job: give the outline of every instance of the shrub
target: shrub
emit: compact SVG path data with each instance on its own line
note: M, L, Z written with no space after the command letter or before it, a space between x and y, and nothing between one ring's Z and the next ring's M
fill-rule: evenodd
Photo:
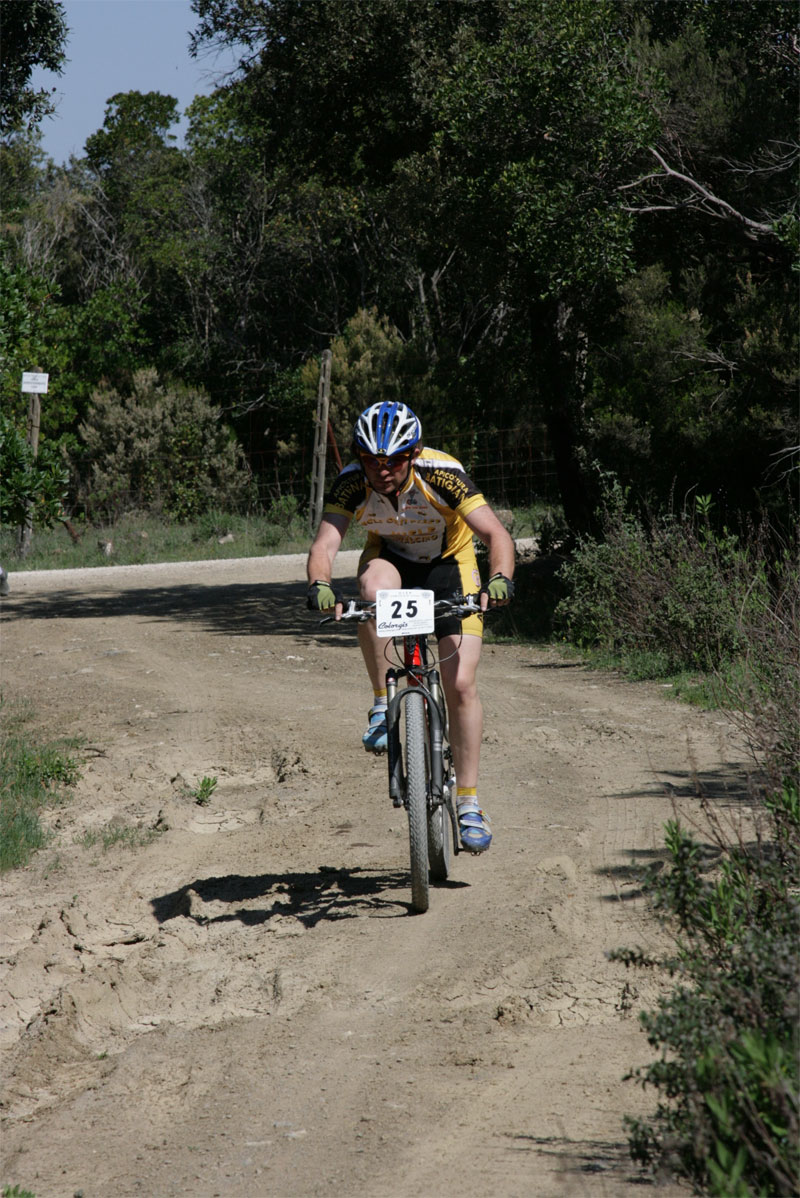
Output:
M699 1191L725 1198L793 1193L798 1170L798 1057L800 1053L797 944L800 933L800 909L791 884L796 886L800 828L796 790L784 798L783 835L788 837L796 857L793 871L772 855L769 844L725 846L725 857L713 882L702 877L703 849L675 821L666 827L671 867L654 887L654 898L665 919L677 929L677 955L659 963L679 979L677 985L642 1022L650 1044L663 1053L658 1060L632 1074L643 1086L652 1085L663 1095L652 1121L627 1120L632 1157L645 1164L666 1166L691 1181ZM636 954L613 954L635 965Z
M131 509L147 510L183 521L198 516L213 506L234 512L246 504L250 493L250 476L242 452L204 393L176 383L162 383L154 370L142 370L134 376L131 393L124 395L113 389L100 389L93 394L89 414L79 431L83 449L72 463L83 480L78 496L90 520L112 522Z
M706 517L668 514L647 525L624 510L624 495L613 490L603 518L604 539L581 538L571 559L559 573L567 593L555 612L555 627L574 643L627 657L650 656L654 675L689 669L713 670L739 655L745 647L740 626L743 612L755 612L767 606L767 579L759 548L744 548L736 535L726 530L715 534Z
M740 635L745 646L740 673L717 688L734 720L746 734L753 754L768 777L771 790L779 793L787 779L796 787L800 785L800 605L800 563L796 552L784 554L772 574L769 604L746 604L743 608L740 623Z
M753 788L757 815L750 843L740 833L732 844L711 804L701 799L715 855L715 870L705 877L709 853L675 821L666 826L670 866L651 886L656 909L675 936L676 954L652 963L627 950L612 955L629 964L657 964L677 978L677 985L642 1022L651 1045L661 1051L660 1059L633 1074L643 1085L653 1085L661 1095L652 1121L628 1121L633 1158L655 1166L666 1165L692 1182L697 1191L726 1198L797 1193L800 1126L800 971L797 966L800 937L800 806L797 714L800 683L797 615L800 610L797 564L785 557L774 575L771 602L745 606L738 632L745 649L739 683L720 688L750 743L759 772L760 790Z
M349 320L342 333L331 340L332 362L331 371L330 420L343 457L348 453L354 423L359 413L372 403L384 400L405 402L421 417L424 430L431 414L439 405L441 397L432 378L426 352L414 341L405 341L390 320L373 309L361 309ZM308 360L300 370L300 378L306 396L317 396L319 361L316 357Z
M0 525L15 526L21 525L29 513L35 525L50 526L58 519L67 490L69 473L57 450L46 444L42 444L35 459L31 447L9 418L0 413L0 477L2 484L0 495Z

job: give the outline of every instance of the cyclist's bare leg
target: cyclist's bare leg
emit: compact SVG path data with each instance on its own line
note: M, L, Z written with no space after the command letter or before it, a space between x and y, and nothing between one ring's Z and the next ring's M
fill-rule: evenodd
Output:
M460 787L477 787L479 761L483 726L483 713L476 682L476 673L481 651L482 641L479 636L467 634L443 637L439 642L440 672L448 706L450 741L457 780Z
M389 663L385 655L387 640L377 638L375 620L369 620L358 624L358 637L361 650L374 692L379 692L385 688L385 675ZM392 564L382 558L373 558L359 571L358 580L360 596L364 602L374 602L378 589L399 589L402 585L400 574Z

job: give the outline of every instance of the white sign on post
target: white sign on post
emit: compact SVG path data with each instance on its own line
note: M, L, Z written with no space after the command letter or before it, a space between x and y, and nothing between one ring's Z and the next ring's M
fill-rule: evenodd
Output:
M21 389L22 393L45 394L48 392L49 373L27 372L23 372Z
M411 589L387 590L377 591L375 616L377 635L382 638L432 633L434 630L434 594L433 590Z

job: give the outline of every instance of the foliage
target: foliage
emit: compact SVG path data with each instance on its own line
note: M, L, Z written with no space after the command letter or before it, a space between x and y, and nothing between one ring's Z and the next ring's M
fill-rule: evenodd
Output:
M208 804L215 789L218 783L218 778L211 776L204 776L200 781L195 789L189 792L197 805L204 806Z
M731 278L725 303L713 313L708 295L720 270L719 260L695 266L674 283L661 263L641 270L621 288L622 306L610 336L614 351L591 371L590 392L594 450L606 469L613 471L642 498L660 502L671 490L681 495L701 485L727 513L770 509L773 521L788 526L792 504L791 481L775 465L782 451L797 441L797 330L786 280L773 279L756 286L751 276Z
M95 391L87 420L80 426L81 458L76 464L85 481L79 493L82 506L90 519L112 520L127 509L153 509L182 521L191 518L214 506L241 507L248 499L249 477L240 452L203 392L160 380L154 369L135 373L130 393L122 394L113 388Z
M390 177L393 163L426 146L430 135L429 96L442 59L446 58L455 37L462 28L494 28L500 17L495 4L479 5L463 0L442 5L434 0L352 0L347 4L319 4L311 6L295 0L273 0L268 4L239 0L195 0L193 7L200 21L192 42L195 54L204 43L233 45L241 55L244 74L241 84L263 133L265 157L332 184L377 185Z
M797 614L800 609L800 576L795 558L786 553L772 581L769 603L743 608L740 634L746 643L739 686L722 685L717 692L747 736L758 772L750 784L749 806L727 827L718 808L699 791L705 841L700 841L675 819L665 826L670 867L650 880L654 905L674 939L675 954L656 962L631 949L612 954L627 964L661 966L674 980L674 986L642 1020L649 1042L661 1057L631 1074L644 1086L653 1085L661 1096L651 1120L628 1120L632 1156L656 1168L667 1167L691 1182L696 1191L724 1198L794 1193L800 1160L800 960L797 949L800 932L800 748L797 725L799 675Z
M54 301L59 290L42 277L23 267L14 263L9 243L4 239L0 239L0 389L4 410L22 417L28 402L20 397L21 375L25 370L51 370L51 364L46 350L48 329Z
M21 708L8 708L0 697L0 708L4 717L0 723L0 872L25 865L33 853L47 842L47 834L38 818L43 809L63 799L65 790L74 785L79 777L76 759L68 750L76 747L77 742L44 742L37 736L30 736L24 732L24 726L31 718L31 713Z
M603 519L603 539L582 538L570 560L559 573L567 592L555 611L556 629L577 645L611 651L625 657L653 655L653 677L686 669L714 670L744 652L745 643L741 627L743 612L757 613L768 605L767 578L759 544L747 547L727 528L715 533L707 517L686 513L669 513L645 523L625 510L625 497L618 485L612 485Z
M639 1162L666 1166L691 1181L698 1191L722 1197L793 1193L798 1167L798 1103L800 1028L797 948L800 920L797 892L800 845L800 806L796 788L790 787L771 799L772 834L753 843L717 844L723 856L713 879L703 877L704 848L675 821L666 826L670 868L653 889L655 901L668 925L676 929L676 957L662 963L677 980L675 987L642 1022L651 1046L661 1051L661 1058L632 1074L644 1086L653 1085L661 1096L652 1122L628 1120L632 1156ZM635 964L636 954L620 953L617 957ZM784 847L777 858L772 850L776 843Z
M194 100L185 149L174 138L178 102L158 92L117 93L81 156L61 170L44 161L33 130L12 133L2 148L5 191L0 385L5 410L19 417L18 370L46 368L54 381L41 426L49 438L70 444L97 388L128 394L134 373L147 365L203 393L234 431L260 482L277 494L302 488L312 441L313 385L306 388L304 370L331 344L347 373L346 396L333 395L339 443L366 385L410 396L439 440L453 429L510 430L534 452L544 423L569 530L596 533L597 461L654 512L700 487L712 495L721 523L766 513L788 538L796 516L789 469L797 436L797 320L791 246L796 243L794 11L787 1L612 0L368 0L311 5L292 0L195 0L194 52L221 42L239 47L241 65L212 96ZM3 8L30 14L59 5L11 0Z
M77 843L88 849L93 848L99 844L105 852L118 847L134 850L145 846L158 837L159 833L155 828L144 828L139 825L127 825L113 819L99 828L88 828L76 839Z
M800 601L800 564L796 545L792 551L785 549L774 564L770 580L770 602L764 605L745 605L740 612L741 635L745 646L741 670L718 687L720 698L745 733L752 752L767 776L774 792L778 793L787 781L796 788L800 787Z
M32 447L7 417L0 412L0 525L21 526L29 514L36 526L49 527L59 519L67 490L69 473L59 453L46 444L40 445L38 455L34 457Z
M546 6L530 1L508 7L501 34L492 41L469 40L438 94L441 148L456 196L462 197L475 233L485 236L484 248L472 247L475 258L491 255L500 266L510 259L522 286L539 300L594 291L609 277L624 277L628 270L631 224L615 186L630 161L654 133L653 119L626 67L624 40L614 36L611 9L603 3L559 0Z
M65 43L67 35L64 6L56 0L4 0L2 8L2 38L0 42L0 135L5 136L18 130L25 124L34 125L55 109L46 89L35 90L29 84L34 67L40 66L60 74L65 58Z
M373 403L385 400L406 402L424 422L431 411L435 411L439 397L427 366L415 344L404 341L396 327L373 310L359 310L347 324L342 334L331 341L332 360L331 369L330 418L342 454L349 452L353 427L360 412ZM300 375L309 405L309 412L313 410L310 397L316 395L319 375L319 360L311 359L305 365Z
M107 103L103 127L88 138L85 149L89 165L100 175L109 175L120 167L124 170L134 164L142 151L159 153L163 150L168 131L177 118L177 101L172 97L156 92L131 92L114 94Z

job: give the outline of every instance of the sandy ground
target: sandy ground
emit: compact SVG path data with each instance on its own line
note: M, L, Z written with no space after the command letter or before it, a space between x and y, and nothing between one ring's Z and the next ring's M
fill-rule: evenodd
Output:
M2 688L6 701L29 699L47 736L83 736L82 778L69 802L47 815L54 839L26 868L0 878L2 932L2 1184L25 1186L41 1198L149 1195L391 1198L641 1194L643 1184L666 1196L682 1193L671 1181L649 1182L628 1160L622 1116L650 1111L655 1099L622 1076L652 1056L636 1017L656 1002L659 979L627 973L605 955L618 945L655 947L660 934L638 888L642 867L663 857L661 828L676 804L691 816L697 776L723 807L742 803L745 758L724 719L671 702L662 689L589 672L545 647L486 645L480 675L486 714L481 795L493 821L496 843L485 857L458 856L451 882L434 890L428 914L410 914L407 829L387 798L384 762L365 755L359 742L369 697L352 629L324 631L303 607L302 557L13 575L0 617ZM193 797L204 776L219 780L206 806ZM104 851L101 837L111 827L124 839ZM342 578L354 569L353 554L340 556ZM133 829L153 839L131 848Z

